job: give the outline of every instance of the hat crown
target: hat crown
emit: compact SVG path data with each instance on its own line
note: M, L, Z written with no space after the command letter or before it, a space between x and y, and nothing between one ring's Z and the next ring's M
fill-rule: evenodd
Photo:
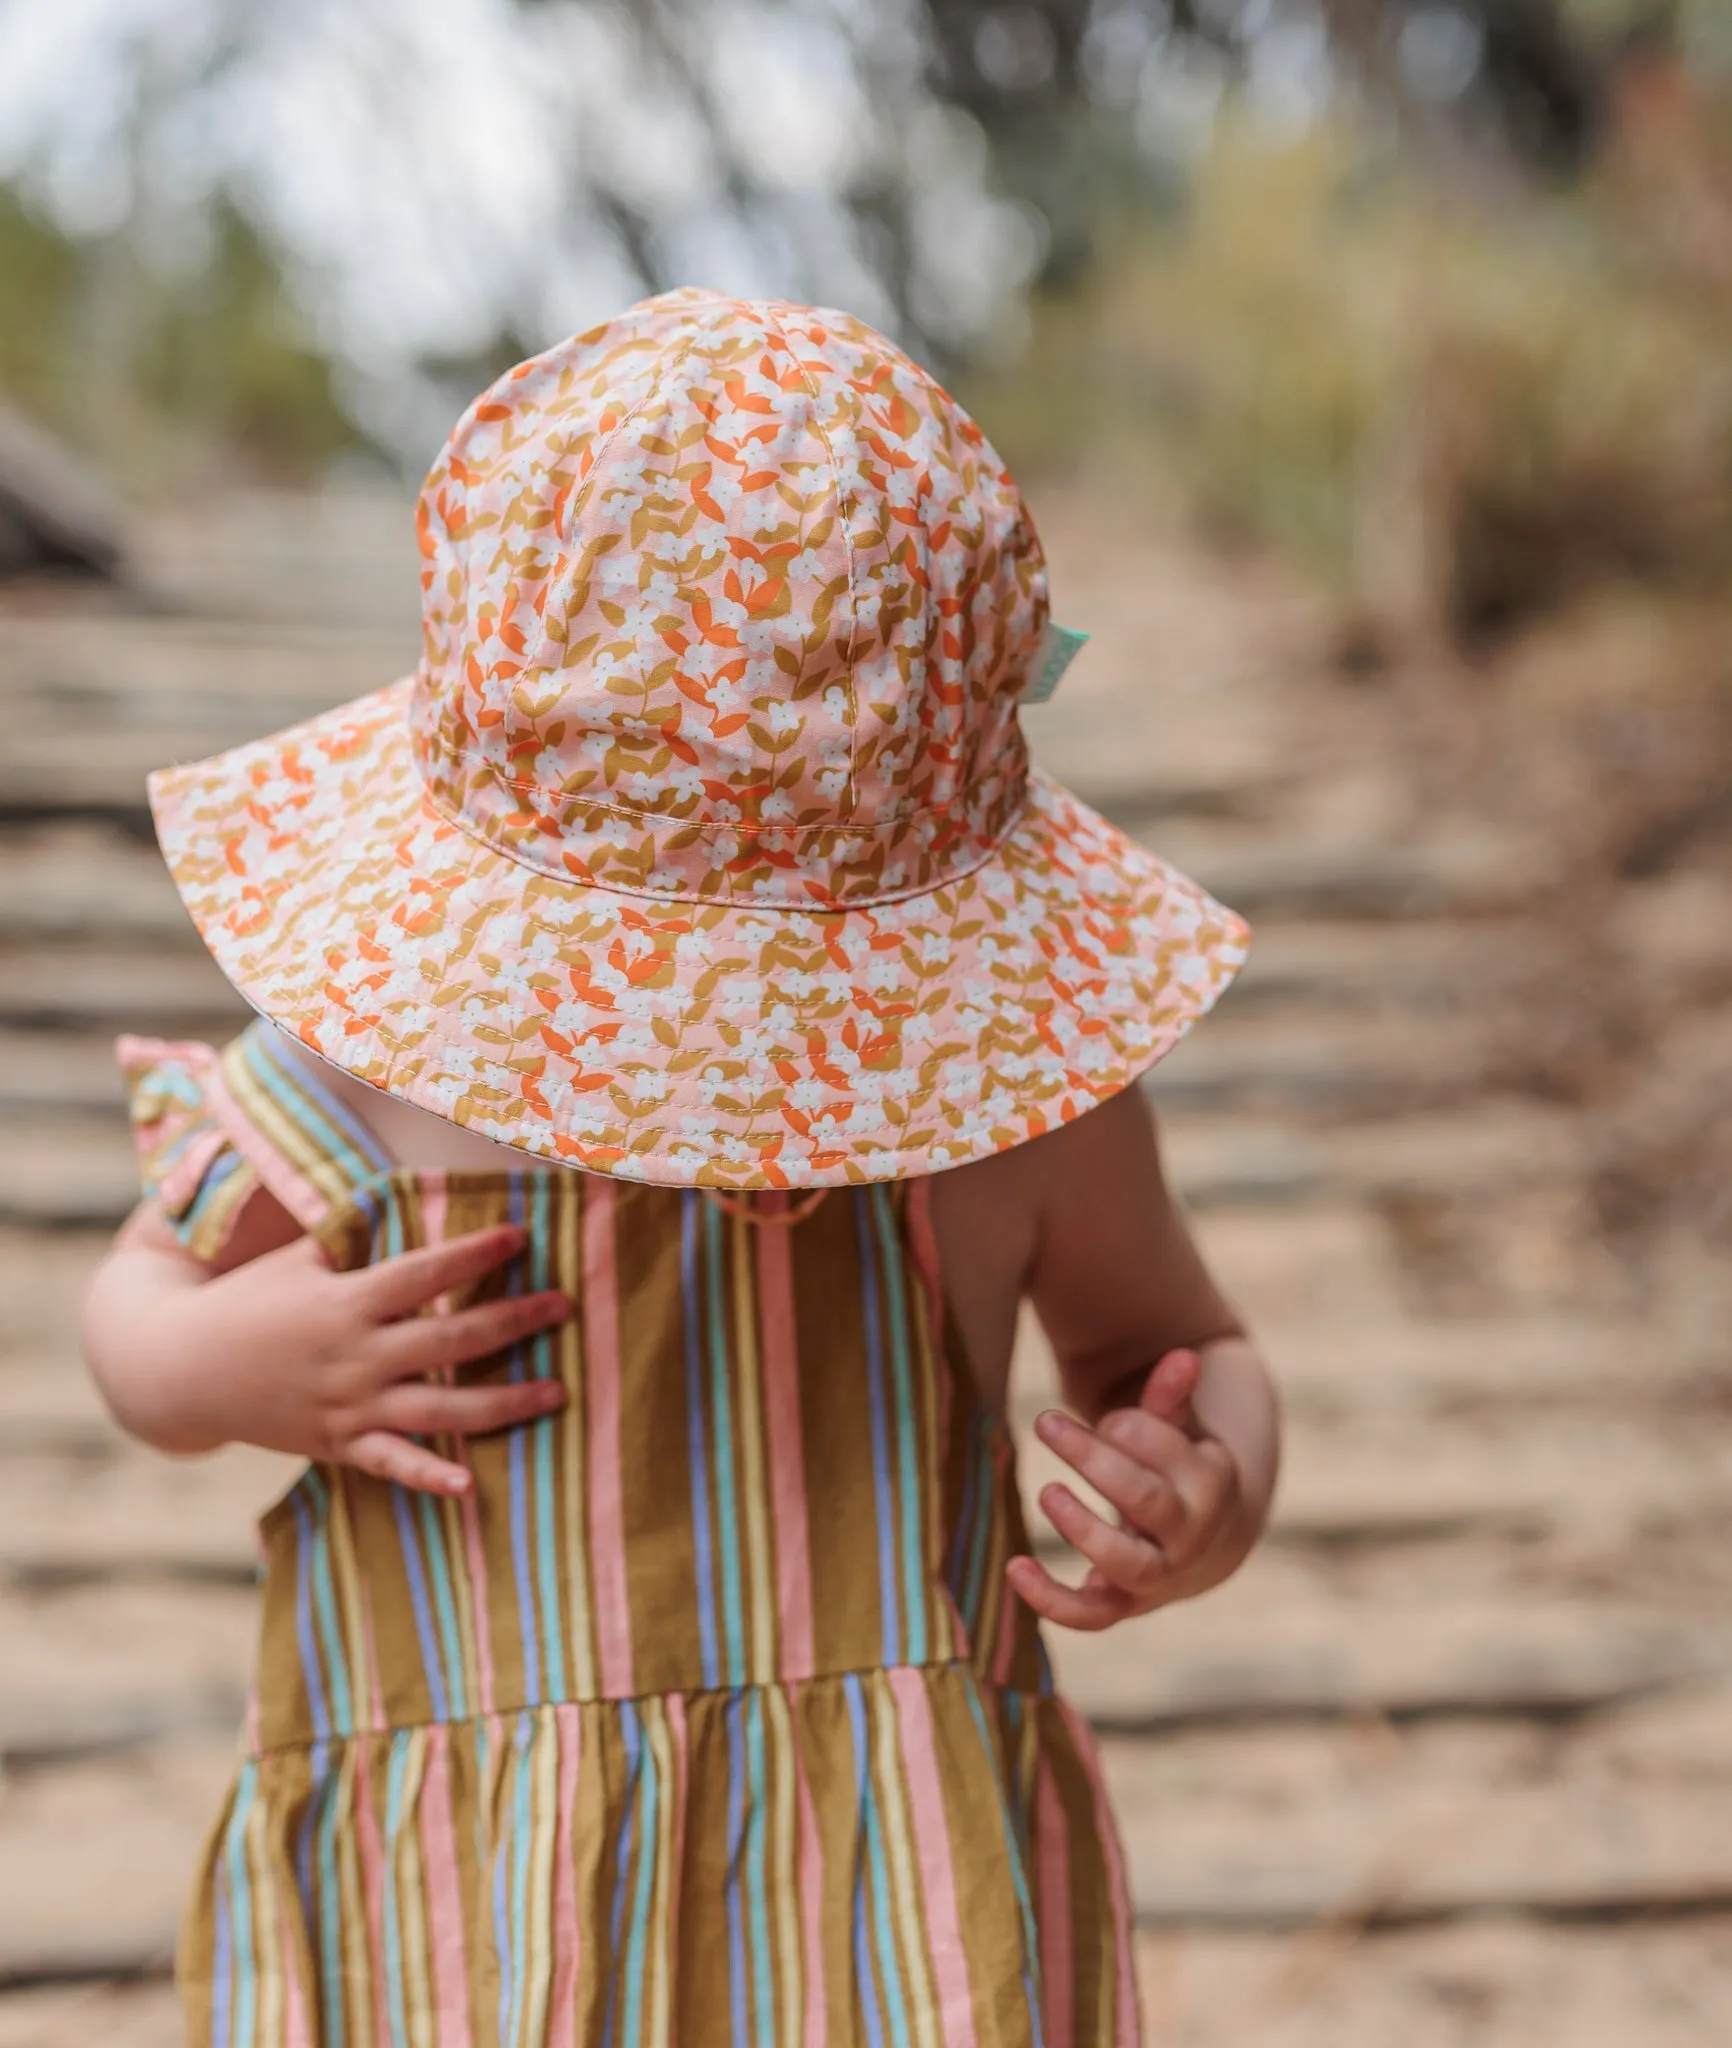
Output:
M845 314L684 290L653 299L507 373L460 420L421 494L424 650L414 699L415 755L432 802L450 820L548 874L644 894L827 908L884 901L936 887L981 865L1021 811L1027 768L1015 705L1046 626L1045 561L1020 496L978 427L930 377L869 327Z

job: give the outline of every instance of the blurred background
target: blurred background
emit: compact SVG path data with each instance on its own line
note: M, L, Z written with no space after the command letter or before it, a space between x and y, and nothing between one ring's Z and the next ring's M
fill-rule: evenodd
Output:
M415 659L414 484L458 409L499 368L647 292L683 282L839 304L878 322L954 386L1019 473L1047 539L1058 616L1094 636L1034 735L1047 764L1254 919L1255 961L1219 1015L1155 1076L1173 1167L1224 1279L1262 1331L1288 1388L1293 1452L1271 1544L1219 1597L1059 1651L1065 1682L1102 1731L1138 1899L1143 1995L1156 2048L1702 2047L1732 2026L1732 1489L1732 6L1710 0L0 0L0 1978L0 2048L156 2048L179 2039L166 1965L185 1877L226 1772L250 1653L250 1517L283 1482L273 1460L238 1453L174 1468L123 1445L84 1388L72 1335L77 1288L135 1188L108 1038L118 1028L218 1037L238 1019L153 856L142 777L381 684ZM1021 1416L1048 1382L1032 1333L1019 1369Z

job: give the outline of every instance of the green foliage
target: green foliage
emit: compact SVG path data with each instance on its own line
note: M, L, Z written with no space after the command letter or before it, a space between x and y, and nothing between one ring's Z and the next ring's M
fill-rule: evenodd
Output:
M1088 464L1217 537L1276 548L1321 572L1373 611L1421 617L1466 641L1495 632L1609 578L1667 590L1713 587L1732 567L1732 182L1716 158L1712 119L1657 169L1647 148L1618 148L1591 182L1566 194L1425 176L1362 132L1324 131L1278 146L1230 118L1201 162L1182 218L1141 228L1086 293L1038 306L1026 365L969 394L1012 463L1050 466L1067 443L1081 444ZM1703 196L1719 189L1725 217L1717 227Z
M171 483L188 469L215 460L279 481L303 480L364 439L343 408L328 359L305 336L273 254L242 215L225 206L213 219L207 260L185 270L149 270L124 236L78 241L61 234L7 187L0 188L0 379L0 392L137 485Z
M215 439L264 472L282 476L306 475L357 444L360 438L336 395L329 362L305 337L271 253L246 219L226 207L217 216L213 257L193 278L161 292L137 359L138 392L145 405L166 423L197 438Z

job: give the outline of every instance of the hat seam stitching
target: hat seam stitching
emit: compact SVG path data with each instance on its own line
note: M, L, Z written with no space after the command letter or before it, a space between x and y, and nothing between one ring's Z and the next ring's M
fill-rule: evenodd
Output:
M666 813L639 809L579 793L558 791L549 785L494 775L489 778L497 787L597 810L652 826L662 824L707 835L731 832L753 836L815 832L868 837L918 818L950 812L967 803L966 791L952 799L890 814L878 824L784 825L682 819ZM452 759L486 767L487 757L473 749L452 749ZM1028 786L1029 771L1025 761L1021 787Z
M1032 777L1025 777L1020 801L1000 831L974 862L929 885L846 904L808 904L734 896L691 896L644 889L628 889L592 877L587 880L554 874L476 832L469 824L444 809L416 768L423 803L439 821L457 833L482 855L491 854L559 886L660 903L686 903L698 908L737 908L769 915L785 913L803 917L848 916L937 895L973 876L996 859L1030 811L1034 786Z
M818 389L804 361L800 358L780 317L766 304L763 314L767 325L772 325L794 361L812 405L813 426L824 449L841 513L849 592L849 636L843 676L849 704L849 770L847 801L850 815L858 803L857 746L860 709L854 680L860 622L855 574L855 551L853 533L854 499L846 489L827 429L822 419Z

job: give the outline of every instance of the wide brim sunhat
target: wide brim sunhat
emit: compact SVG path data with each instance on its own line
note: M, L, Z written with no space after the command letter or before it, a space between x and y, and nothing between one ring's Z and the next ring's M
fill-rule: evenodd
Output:
M848 315L685 290L653 299L509 372L464 415L421 494L425 651L416 675L281 734L151 778L160 841L193 920L223 971L257 1010L355 1078L523 1151L593 1171L683 1186L813 1188L941 1170L1034 1139L1127 1087L1209 1009L1243 962L1247 934L1234 914L1028 764L1017 706L1050 684L1073 642L1050 626L1040 545L1016 489L974 422L914 363Z

